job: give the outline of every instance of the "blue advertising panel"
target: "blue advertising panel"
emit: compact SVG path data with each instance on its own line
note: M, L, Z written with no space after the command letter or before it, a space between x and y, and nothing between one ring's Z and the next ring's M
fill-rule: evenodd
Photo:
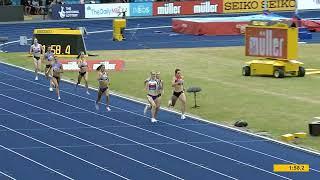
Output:
M85 18L85 8L83 4L63 4L61 5L54 5L52 9L52 18L55 19L81 19Z
M153 3L149 2L151 3L130 3L130 16L152 16L153 12Z

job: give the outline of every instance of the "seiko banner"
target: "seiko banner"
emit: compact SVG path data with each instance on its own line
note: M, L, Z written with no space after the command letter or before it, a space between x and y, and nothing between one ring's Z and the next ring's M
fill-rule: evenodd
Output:
M153 14L154 16L173 15L188 15L199 14L218 13L222 13L222 5L223 1L221 0L213 0L209 1L194 1L176 2L172 2L168 3L164 2L157 2L153 3Z
M130 12L129 3L113 3L111 4L85 4L85 18L96 18L115 17L121 17L123 16L123 12L125 12L126 16L130 16Z
M223 13L231 13L250 12L261 12L264 10L265 4L265 0L223 0ZM296 5L295 0L267 0L267 9L271 11L290 11L295 10Z
M84 14L85 8L84 10L84 5L80 4L65 4L61 5L54 5L52 11L52 18L55 19L82 19L85 17Z
M298 8L299 10L314 9L320 9L320 0L296 0L298 1L297 5L298 3Z

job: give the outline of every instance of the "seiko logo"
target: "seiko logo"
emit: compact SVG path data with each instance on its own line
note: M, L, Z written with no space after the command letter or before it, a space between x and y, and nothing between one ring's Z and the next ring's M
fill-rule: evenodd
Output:
M272 36L273 31L271 30L260 30L258 37L250 37L249 40L249 55L258 56L266 56L277 57L281 57L283 56L284 44L284 38L276 38Z
M163 7L161 7L161 6L157 8L157 12L159 15L164 14L180 14L181 12L180 13L181 6L174 6L174 4L172 3L167 3L166 5L165 3Z
M260 4L259 1L251 0L253 1L241 1L231 2L227 2L223 5L225 6L224 9L227 10L240 10L253 9L264 8L265 4L262 0ZM267 2L268 8L294 8L296 4L295 5L295 0L268 0Z
M199 5L195 5L193 9L194 13L213 13L217 12L218 5L216 4L212 5L211 6L210 1L206 1L208 2L204 2Z
M288 8L290 7L293 8L291 7L295 8L296 4L295 0L268 0L267 3L268 6L266 7L271 8ZM264 3L265 4L263 0L262 7L264 7Z
M243 2L239 1L241 2L236 1L238 2L229 2L225 3L225 8L223 9L228 10L233 10L250 9L256 9L260 6L259 5L257 1L248 1L250 2L246 1Z
M45 34L49 33L53 33L53 30L36 30L36 33L47 33Z

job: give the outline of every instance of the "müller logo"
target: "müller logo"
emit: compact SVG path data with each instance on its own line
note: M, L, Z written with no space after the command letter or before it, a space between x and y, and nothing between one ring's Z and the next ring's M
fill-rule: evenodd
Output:
M260 30L259 34L258 32L258 37L249 37L249 55L256 56L266 56L277 57L281 57L283 56L284 46L284 42L285 42L284 38L281 38L273 37L273 31L271 30Z
M218 5L216 4L211 5L210 2L211 1L206 1L208 2L203 2L199 5L195 5L193 9L194 13L213 13L217 12Z
M164 6L161 6L157 7L157 13L160 14L180 14L181 10L180 11L181 7L182 6L174 6L174 4L172 3L166 3L168 4L164 4Z

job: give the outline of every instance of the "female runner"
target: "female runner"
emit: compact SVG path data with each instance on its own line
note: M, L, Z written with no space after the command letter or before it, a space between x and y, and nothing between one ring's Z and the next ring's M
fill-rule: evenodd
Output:
M184 80L180 69L175 69L175 75L172 79L173 94L171 98L168 103L168 106L171 107L175 106L177 100L179 99L182 104L181 111L181 119L185 119L186 100L186 96L184 92Z
M109 91L110 80L107 72L104 65L100 65L97 69L98 73L98 77L99 87L97 101L96 99L95 106L96 110L99 110L99 104L101 100L103 94L104 95L106 96L106 109L107 111L111 111L110 107L109 106L110 102Z

